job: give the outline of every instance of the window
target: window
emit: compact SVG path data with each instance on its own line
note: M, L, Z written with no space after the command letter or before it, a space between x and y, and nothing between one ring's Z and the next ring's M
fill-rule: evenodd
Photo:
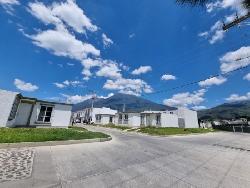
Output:
M18 97L16 97L14 103L13 103L11 111L8 119L9 121L13 120L16 116L17 110L20 102L20 98Z
M37 121L40 122L46 123L50 123L53 109L53 107L49 106L42 105L40 109L40 113L39 113Z
M128 114L125 114L124 116L124 120L128 120Z
M122 120L122 114L119 114L119 120Z
M101 122L101 115L96 115L96 122L99 123Z
M175 114L172 112L170 112L170 114Z

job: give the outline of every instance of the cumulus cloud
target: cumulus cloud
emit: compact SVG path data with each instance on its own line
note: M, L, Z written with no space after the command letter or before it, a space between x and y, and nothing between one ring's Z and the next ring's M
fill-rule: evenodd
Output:
M241 67L243 67L249 65L250 65L250 46L246 46L248 47L242 47L239 49L238 50L226 53L223 57L220 58L221 65L220 68L223 73L227 72L232 71Z
M250 100L250 92L249 92L245 95L243 95L241 96L237 94L233 94L231 95L227 98L225 99L229 102L237 102L241 101Z
M116 90L120 92L121 93L129 94L138 96L142 94L142 92L149 93L151 93L153 90L151 86L144 81L140 79L131 79L119 78L121 79L113 80L107 80L103 87L104 88L110 90Z
M121 70L116 62L111 60L96 59L88 58L89 59L85 59L82 61L82 65L84 66L82 73L84 76L85 80L88 80L90 76L92 76L93 75L91 71L92 68L97 67L98 69L96 72L96 76L109 78L112 79L117 79L122 77Z
M206 31L198 34L199 37L202 37L207 39L207 38L209 39L209 43L212 44L213 44L223 39L225 34L225 33L222 28L223 27L223 23L221 21L217 21L210 29L209 31Z
M65 99L66 102L72 104L74 104L79 103L92 98L92 95L87 95L83 96L79 95L72 95L62 94L62 95Z
M66 103L74 104L82 102L92 98L94 96L89 94L85 95L73 95L61 94L64 99L64 101L68 102ZM110 97L114 95L115 94L111 93L106 96L95 96L98 98L103 98L105 99Z
M93 45L86 43L84 43L77 39L74 35L70 34L67 30L63 29L58 29L56 30L49 30L43 31L35 35L30 36L30 37L33 41L34 44L38 46L46 49L50 51L54 54L58 56L62 56L72 58L72 59L81 60L88 57L89 53L95 56L99 56L100 55L100 51L96 49Z
M80 86L81 82L79 81L72 81L66 80L61 83L57 83L59 82L52 83L57 87L60 88L64 88L72 86L73 87L75 87Z
M100 68L96 73L96 76L105 77L112 79L117 79L122 77L121 73L119 72L121 71L116 63L112 62L113 61L104 60L101 67Z
M139 68L132 71L132 74L135 75L145 74L146 73L152 71L152 67L150 66L140 66Z
M245 15L247 13L247 9L243 7L243 3L241 3L245 0L220 0L213 2L209 3L206 5L207 9L207 12L211 13L212 12L217 9L227 9L232 11L234 13L232 14L226 15L224 18L224 22L227 23L233 21L235 18L235 12L237 12L239 16ZM223 26L223 20L218 20L210 29L209 31L206 31L198 34L198 36L208 39L210 44L213 44L223 39L225 35L225 33L222 28Z
M243 79L250 81L250 73L246 74L248 75L245 75Z
M19 1L17 0L0 0L0 5L18 5L19 3Z
M98 30L97 26L92 24L91 20L87 17L82 9L72 0L67 0L66 2L62 2L58 3L54 2L51 6L47 6L40 2L29 3L29 12L37 18L46 24L50 24L59 25L64 23L68 26L72 28L77 32L82 33L86 31L87 30L93 32Z
M161 78L161 80L167 80L165 81L170 80L176 80L176 77L172 75L168 74L164 74Z
M165 99L163 102L165 105L178 107L182 107L197 106L202 103L205 99L204 100L204 96L206 92L206 90L205 89L201 89L192 93L188 92L183 93L179 93L174 95L169 99Z
M227 79L221 76L219 77L213 77L200 82L199 81L199 86L204 87L215 85L220 85L226 82L227 80Z
M15 79L14 82L14 86L15 84L16 88L22 91L32 92L38 89L39 89L39 87L30 83L28 83L19 79Z
M243 4L242 4L244 0L220 0L213 2L209 3L206 5L207 9L207 12L212 12L217 9L231 9L231 10L239 12L240 14L244 14L248 11L243 7Z
M205 106L193 106L192 109L196 111L203 110L207 109L207 107Z
M113 44L114 43L111 39L107 37L107 35L103 33L102 35L102 39L104 47L106 48Z

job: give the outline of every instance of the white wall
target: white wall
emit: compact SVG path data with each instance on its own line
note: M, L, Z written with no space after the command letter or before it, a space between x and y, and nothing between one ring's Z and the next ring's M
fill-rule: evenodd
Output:
M58 104L42 103L42 104L46 104L51 105L53 106L53 110L51 120L51 124L47 126L56 127L68 127L70 123L71 113L72 106L68 105ZM33 112L31 118L30 125L37 126L39 126L40 125L36 123L38 115L39 115L40 109L41 108L41 103L39 102L38 101L34 107ZM43 126L42 124L41 126Z
M179 127L178 122L178 116L176 114L162 113L161 116L161 127Z
M178 108L178 116L182 118L184 118L185 122L185 128L199 128L198 121L197 112L195 111L184 108Z
M140 119L140 114L136 113L131 113L133 114L129 114L129 117L128 126L133 127L140 127L141 120Z
M8 123L8 119L12 108L12 106L16 97L18 93L14 92L4 91L6 90L0 90L0 127L6 127Z
M72 106L69 105L55 104L55 106L53 110L52 115L51 126L54 127L68 127L70 123L71 114Z

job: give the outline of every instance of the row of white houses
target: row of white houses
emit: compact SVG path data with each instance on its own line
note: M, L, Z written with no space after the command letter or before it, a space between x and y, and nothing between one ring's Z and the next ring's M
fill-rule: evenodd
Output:
M0 127L60 127L65 128L69 126L70 122L72 106L71 104L59 103L46 101L22 96L20 93L3 90L0 89Z
M184 108L179 108L175 110L167 111L146 111L138 113L128 112L118 112L117 110L113 110L109 108L87 108L83 110L72 113L72 105L63 103L51 102L23 96L20 93L2 90L0 88L0 127L67 127L70 125L70 121L81 123L88 123L105 125L111 123L117 125L133 127L144 127L148 126L163 127L197 128L198 126L197 112Z
M88 123L104 125L111 123L117 125L133 127L144 127L148 126L161 127L169 127L192 128L197 128L199 127L198 123L197 112L190 110L186 108L177 108L176 110L166 111L146 111L138 113L128 112L118 112L117 110L113 110L109 108L86 108L86 109L79 111L73 113L73 121L80 123Z

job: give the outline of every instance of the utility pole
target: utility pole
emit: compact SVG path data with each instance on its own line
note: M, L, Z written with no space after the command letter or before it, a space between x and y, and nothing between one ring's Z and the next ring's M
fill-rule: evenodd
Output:
M249 11L246 15L239 17L236 15L236 19L230 23L226 24L223 24L223 30L225 31L232 27L235 27L233 26L237 25L243 21L244 21L249 18L250 18L250 13Z

